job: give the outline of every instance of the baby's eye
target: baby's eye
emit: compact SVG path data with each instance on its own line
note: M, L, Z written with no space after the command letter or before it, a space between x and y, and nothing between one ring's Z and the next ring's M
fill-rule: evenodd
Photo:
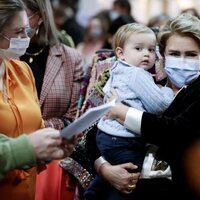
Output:
M155 51L154 47L153 49L152 47L150 50L149 48L149 52L154 53Z
M136 47L134 48L138 51L141 51L143 49L140 47Z

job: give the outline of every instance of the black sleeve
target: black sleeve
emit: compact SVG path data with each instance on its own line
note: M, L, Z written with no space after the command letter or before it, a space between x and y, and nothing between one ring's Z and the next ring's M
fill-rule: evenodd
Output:
M188 109L183 109L179 114L174 117L170 116L169 117L165 114L158 116L148 113L144 113L142 119L141 129L141 133L142 137L146 140L146 142L152 143L159 146L167 145L170 149L170 145L174 143L190 143L196 139L196 138L200 138L200 99L197 99L197 100L190 104L187 108Z

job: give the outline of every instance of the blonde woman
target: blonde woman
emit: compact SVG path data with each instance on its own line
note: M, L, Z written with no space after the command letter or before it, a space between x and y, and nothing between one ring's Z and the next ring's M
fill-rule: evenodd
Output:
M33 75L28 65L24 62L18 60L18 57L24 54L29 44L30 38L27 36L28 20L24 5L21 0L0 0L0 74L0 130L0 200L34 200L35 192L36 171L37 169L35 166L44 164L45 159L46 160L60 159L70 154L69 152L63 149L63 145L59 131L51 128L43 129L44 125L41 113Z
M170 81L179 90L173 101L167 110L162 115L156 115L140 111L135 108L130 108L120 103L107 115L114 118L131 130L139 134L146 141L157 145L162 150L161 158L165 159L170 165L172 172L173 187L171 197L179 199L189 199L191 200L200 198L200 175L199 171L200 149L199 145L200 139L199 112L200 114L200 79L199 75L200 71L200 21L197 17L187 14L182 14L165 25L158 35L158 39L160 47L160 53L164 56L165 62L164 67ZM111 166L108 162L97 162L99 171L114 187L123 192L127 190L130 180L137 182L137 178L134 179L135 173L130 174L125 170L133 166L131 165L124 170L123 166ZM148 182L147 188L140 189L142 179L138 181L135 191L140 193L140 199L145 196L145 192L154 181L153 179ZM154 191L152 187L152 193L148 193L148 199L156 199L155 194L164 182L160 182ZM163 197L169 194L165 193L166 189L161 191ZM121 171L121 179L116 176Z

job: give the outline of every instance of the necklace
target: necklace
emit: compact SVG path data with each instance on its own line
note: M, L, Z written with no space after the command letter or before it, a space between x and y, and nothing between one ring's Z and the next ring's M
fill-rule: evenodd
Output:
M37 56L43 52L45 48L44 46L43 48L39 50L39 51L35 53L30 53L28 52L24 53L29 56L30 56L29 61L29 63L32 63L33 61L33 57Z

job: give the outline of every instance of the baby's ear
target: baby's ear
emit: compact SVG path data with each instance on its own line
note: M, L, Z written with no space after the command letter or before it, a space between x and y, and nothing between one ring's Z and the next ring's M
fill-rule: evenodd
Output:
M118 58L122 60L124 60L124 58L123 49L121 47L117 47L115 51L115 53L117 57Z

